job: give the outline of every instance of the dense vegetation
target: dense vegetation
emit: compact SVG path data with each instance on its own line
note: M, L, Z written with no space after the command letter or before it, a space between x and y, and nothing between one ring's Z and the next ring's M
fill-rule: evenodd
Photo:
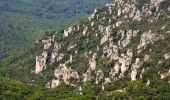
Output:
M96 0L84 0L83 1L77 0L0 0L0 23L4 23L0 25L0 59L1 59L7 56L11 55L10 52L15 50L19 50L26 47L29 48L31 43L35 42L36 39L41 36L47 31L53 30L57 30L63 28L64 28L72 24L76 23L75 20L82 18L87 15L93 12L94 7L99 7L112 0Z
M125 83L121 81L114 82L118 84L111 85L113 84L109 84L105 91L101 91L100 87L99 86L86 84L83 90L83 95L80 95L78 89L74 87L64 84L63 84L56 88L52 89L43 88L39 86L29 84L25 84L19 81L2 78L0 78L0 99L3 100L13 100L14 98L18 100L23 100L21 99L30 100L77 100L93 100L97 99L102 100L128 100L147 100L145 99L152 100L169 100L170 98L170 85L160 80L154 80L154 85L150 87L151 86L147 86L141 81L129 82ZM122 92L117 90L115 91L116 88L121 86L127 88L127 92Z
M132 21L128 23L124 23L121 27L114 29L111 34L114 38L113 37L114 42L117 42L117 38L113 36L115 36L118 30L123 29L140 29L140 34L145 31L152 30L158 34L164 35L164 39L157 41L152 44L147 45L145 50L143 50L141 54L137 54L137 47L140 40L140 36L133 39L131 44L126 47L133 50L134 54L133 62L137 58L143 58L144 54L150 55L151 59L143 64L138 70L147 69L143 76L143 79L139 79L139 75L136 77L140 80L132 81L130 79L130 75L127 73L125 73L125 77L111 82L105 86L105 90L100 89L102 84L95 85L95 79L90 82L84 83L80 83L82 87L82 95L80 95L79 87L74 87L64 84L63 84L58 87L51 89L44 88L47 82L54 78L54 71L58 66L61 63L69 59L69 54L73 54L73 62L67 65L70 67L77 70L79 74L86 72L90 58L85 57L84 52L89 51L96 52L97 47L95 46L99 45L100 50L97 56L97 69L102 69L106 73L104 77L108 77L108 73L115 63L115 60L111 61L108 57L102 57L103 47L110 44L107 42L100 46L100 37L94 36L100 31L91 29L91 22L86 20L80 21L80 30L76 32L69 34L69 38L63 38L63 31L58 32L57 34L54 32L49 32L45 38L52 34L56 34L57 36L55 42L58 42L65 46L61 48L60 52L64 53L65 57L60 61L50 64L50 62L47 62L47 69L38 75L34 75L35 63L35 56L42 52L42 44L35 44L31 47L25 51L21 52L15 56L9 56L8 59L3 62L4 64L0 71L0 76L4 76L10 79L0 78L0 99L5 99L9 100L14 98L19 99L43 100L47 99L52 100L59 100L57 99L66 100L128 100L170 100L170 85L168 82L170 77L169 76L161 80L159 74L158 76L158 71L162 72L166 72L169 68L170 64L169 60L164 60L163 54L170 52L170 32L168 32L170 29L170 21L169 12L163 12L158 21L151 23L146 23L148 18L142 18L142 21ZM105 25L109 22L110 14L106 15L105 13L106 7L98 10L99 20L93 20L96 24L92 27L97 30L99 23L100 25L103 21ZM89 27L87 35L83 36L82 33L83 29L83 23ZM67 49L69 43L75 44L76 42L77 46L75 48L69 51ZM161 9L164 9L164 4L170 4L169 0L165 0L167 1L162 3ZM162 60L162 66L157 66L158 60ZM148 80L150 80L150 85L146 85ZM74 54L75 50L78 50L78 54ZM124 52L125 47L119 52ZM105 21L102 17L106 17ZM140 8L143 4L139 5ZM17 79L15 80L10 80L12 79ZM76 27L77 25L73 26Z

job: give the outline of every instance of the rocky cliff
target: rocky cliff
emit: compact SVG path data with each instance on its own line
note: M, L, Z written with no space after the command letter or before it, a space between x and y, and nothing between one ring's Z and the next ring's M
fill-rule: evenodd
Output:
M114 2L110 4L106 4L106 6L101 9L95 9L93 14L85 21L78 25L72 26L62 31L52 33L52 35L46 37L46 39L39 40L39 43L37 44L42 46L41 52L34 58L35 63L34 68L34 73L41 76L46 75L47 72L52 71L51 78L46 79L45 82L47 88L53 88L58 86L62 84L67 84L76 87L80 93L79 94L83 95L82 91L85 87L83 86L88 83L98 85L103 91L109 87L120 82L134 82L139 81L147 87L148 86L153 87L155 80L161 80L166 84L170 84L170 1L168 0L127 0L114 0ZM127 85L115 87L117 88L112 91L124 92L128 92Z
M168 17L166 18L169 19L169 15L165 15L169 13L170 6L164 7L164 11L161 7L163 2L169 2L165 0L152 0L141 7L139 7L140 4L136 0L126 1L120 0L116 0L111 4L107 4L103 11L99 11L102 9L95 9L93 14L88 18L88 22L81 25L76 26L72 26L67 29L63 31L63 35L62 40L57 43L54 41L57 36L53 36L52 40L50 36L47 40L41 40L44 45L44 52L40 56L36 57L36 63L35 74L41 73L41 72L46 69L47 52L45 50L51 48L51 42L55 42L54 45L53 50L51 55L51 64L56 61L60 62L59 61L63 59L63 56L70 56L68 60L64 60L64 64L60 63L60 67L56 69L62 73L56 75L56 70L54 75L58 82L56 85L57 87L61 81L57 80L60 75L62 78L61 80L68 84L70 84L68 80L72 77L78 79L81 75L83 80L79 80L84 82L88 81L96 80L97 85L99 82L106 83L103 79L108 79L114 81L119 79L125 76L131 78L131 81L134 81L138 79L142 79L142 74L144 74L146 69L149 69L143 64L154 58L150 58L150 55L144 52L151 52L155 51L151 48L147 48L148 45L152 45L156 42L161 41L165 39L165 34L169 33L167 26L165 23L169 24L169 20L158 25L161 28L153 29L146 27L146 29L140 29L144 27L142 21L149 26L159 21L162 16ZM75 56L78 56L81 55L89 59L89 64L87 64L87 70L83 73L79 73L79 76L77 71L67 67L67 66L71 67L72 60L77 60ZM109 60L114 62L110 68L108 68L110 72L104 74L109 74L109 76L104 76L103 70L102 66L98 65L97 59L104 59L106 56ZM168 60L170 55L169 56L168 51L166 51L165 58L164 60ZM134 49L129 46L134 45L133 40L137 38ZM55 87L54 82L55 84L56 80L52 80L51 87ZM164 76L159 72L161 78L170 76L168 74ZM82 43L83 43L84 48L80 50L75 48L80 48ZM96 43L88 49L92 50L87 49L92 42ZM64 52L63 48L67 47L68 49ZM73 41L69 41L68 42L69 38L73 38ZM90 75L93 71L96 75ZM142 57L137 57L140 55L145 55ZM159 31L163 31L164 34L160 33ZM61 42L63 41L67 41L67 43ZM140 77L136 76L140 73ZM139 27L140 23L143 26ZM127 24L132 24L135 26L129 25ZM83 63L78 61L77 61L77 63ZM85 40L87 41L83 41L83 37ZM61 51L58 50L61 49Z

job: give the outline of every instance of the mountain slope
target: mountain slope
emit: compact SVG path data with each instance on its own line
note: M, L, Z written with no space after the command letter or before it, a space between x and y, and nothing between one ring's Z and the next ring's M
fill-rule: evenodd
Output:
M97 0L98 2L94 0L85 0L81 1L77 0L0 0L0 22L4 24L0 24L0 48L1 46L0 53L0 58L5 58L5 57L10 55L11 51L18 50L25 48L29 48L28 44L29 45L32 44L35 40L36 39L41 36L47 31L56 30L63 28L70 25L75 23L73 23L75 19L79 19L85 16L86 16L93 11L94 7L99 7L106 3L107 2L109 2L109 0Z
M170 0L154 0L143 2L143 0L116 0L112 3L107 5L101 9L95 9L93 14L85 21L82 21L80 25L71 26L64 30L56 32L52 32L48 35L37 42L34 47L30 48L30 50L12 61L7 71L1 71L1 74L12 79L18 79L26 83L37 84L47 88L59 88L61 85L66 84L75 88L68 93L78 93L75 97L70 97L70 99L74 98L81 99L87 98L92 99L131 99L169 99L170 88L170 61L169 63L170 55L170 26ZM69 99L69 95L64 98Z

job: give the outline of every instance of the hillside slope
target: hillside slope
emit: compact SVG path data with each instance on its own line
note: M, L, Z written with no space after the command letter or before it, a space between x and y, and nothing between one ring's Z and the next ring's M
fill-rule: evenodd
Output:
M106 4L106 6L101 9L95 9L93 14L85 21L82 21L79 25L71 26L64 30L50 33L38 41L37 41L35 45L22 55L10 62L8 69L5 69L1 70L1 75L13 79L18 79L26 83L37 84L47 88L58 88L64 84L74 87L74 89L70 90L66 93L78 93L72 97L68 96L60 98L67 99L106 99L110 100L113 99L126 99L124 100L141 99L143 100L148 99L159 99L166 100L170 99L170 51L170 0L152 0L148 1L138 0L116 0L110 4ZM51 94L50 96L54 97L56 96Z
M0 0L0 22L4 23L0 25L0 48L1 46L0 53L0 59L4 58L7 56L11 55L10 53L15 50L17 51L24 48L29 48L29 45L33 43L38 37L43 36L46 31L57 30L68 26L74 24L74 19L79 19L87 15L92 12L95 7L100 7L106 3L107 2L109 2L109 0L97 0L99 2L96 2L96 0L83 0L84 1L76 0Z

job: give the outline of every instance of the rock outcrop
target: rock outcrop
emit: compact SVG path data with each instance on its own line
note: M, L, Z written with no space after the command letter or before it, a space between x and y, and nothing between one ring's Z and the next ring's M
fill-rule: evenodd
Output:
M70 82L73 81L75 78L75 80L79 80L79 76L77 72L78 71L72 70L74 69L69 68L64 64L60 64L58 68L56 69L54 73L55 79L52 80L51 83L47 83L47 87L49 87L53 88L61 84L62 83L69 84L74 86L75 85Z
M96 84L97 84L103 81L104 79L104 74L102 70L101 69L97 71L96 76Z
M44 50L46 50L50 48L52 44L53 40L54 42L55 35L53 36L48 37L48 39L42 40L42 44L44 45Z
M92 69L88 68L87 72L83 74L83 82L91 81L92 79L91 70Z
M36 57L36 61L35 74L39 74L41 72L45 69L46 69L47 56L47 52L45 51L41 54L43 55L37 56Z
M132 65L131 72L131 80L134 81L136 80L136 77L138 73L138 71L137 71L141 64L141 62L139 58L136 58L136 60L134 64Z
M158 44L164 44L165 47L169 44L165 42L166 35L165 37L163 33L169 34L169 29L167 23L163 23L162 20L167 19L169 15L165 13L169 12L170 6L163 8L167 11L161 10L160 4L165 0L150 0L143 4L139 4L137 0L130 0L126 1L122 0L114 0L114 2L110 4L106 4L106 8L105 6L104 9L95 9L93 14L89 17L87 22L76 26L72 26L60 32L62 33L58 37L52 36L46 39L42 40L43 46L43 53L36 57L36 68L35 73L37 74L45 70L50 57L50 64L58 67L55 69L54 76L55 78L50 81L46 87L53 88L63 83L75 86L81 87L80 83L96 83L96 85L100 85L103 90L107 84L121 80L123 78L132 79L130 81L143 80L148 73L151 69L151 67L156 67L153 72L160 71L156 74L158 74L159 79L164 79L169 78L169 72L164 72L168 70L167 65L162 71L163 64L168 65L168 60L170 59L170 55L168 52L169 49L163 49L163 55L154 55L162 51L155 51L163 47ZM147 83L145 79L145 81L145 86L151 86L151 78L147 78ZM82 88L79 89L79 94L82 95ZM157 26L156 25L157 23L162 24ZM152 63L156 65L151 66ZM162 17L163 15L164 19L161 19ZM70 68L66 67L70 65ZM55 42L55 38L57 38ZM158 22L160 20L162 21Z
M168 53L166 54L164 54L165 61L166 59L167 61L170 57L170 54Z
M36 63L35 70L35 74L39 74L41 72L45 69L46 69L46 66L48 54L48 49L52 46L52 42L54 42L55 36L54 34L53 36L49 36L47 39L43 39L42 41L43 47L43 52L40 56L36 56Z
M68 28L69 29L64 30L64 37L68 37L69 33L71 33L73 29L72 30L72 26Z
M60 44L56 42L55 41L54 48L54 49L51 56L51 63L54 63L56 59L59 60L61 59L61 54L59 54L59 51L61 47L61 44Z
M90 58L89 63L90 66L88 67L92 70L95 70L96 68L96 62L97 64L96 59L96 54L95 52L92 56L92 58Z
M103 27L104 26L99 26L100 33L102 38L101 39L101 44L105 43L109 38L111 33L111 26Z

